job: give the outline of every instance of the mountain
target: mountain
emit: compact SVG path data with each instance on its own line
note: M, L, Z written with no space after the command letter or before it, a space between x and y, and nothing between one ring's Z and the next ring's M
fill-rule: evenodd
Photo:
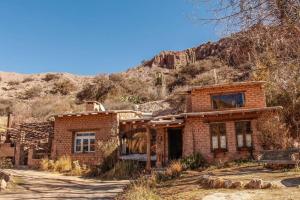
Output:
M165 114L174 113L184 110L184 99L173 93L193 85L204 85L218 83L251 80L261 80L272 81L270 74L280 67L280 63L291 63L291 60L300 59L300 33L298 27L268 27L258 26L244 32L237 33L216 42L211 42L181 51L163 51L149 60L134 68L129 69L125 72L92 76L81 76L65 73L24 74L0 72L0 114L5 112L5 108L9 105L19 121L38 120L43 120L55 113L76 111L83 110L83 100L97 100L103 102L108 109L138 109L144 111L151 111ZM274 102L274 91L272 91L271 103ZM267 90L268 96L271 90Z

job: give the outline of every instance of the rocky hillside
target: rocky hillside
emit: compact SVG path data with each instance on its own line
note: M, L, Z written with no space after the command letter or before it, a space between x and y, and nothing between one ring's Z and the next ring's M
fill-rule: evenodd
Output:
M150 60L144 62L139 66L120 73L107 75L98 75L94 77L80 76L64 73L31 74L33 75L0 72L0 113L5 113L5 108L9 106L14 113L19 116L20 120L31 120L44 119L54 113L83 110L82 101L87 100L97 100L103 102L108 109L120 109L129 108L158 113L175 113L184 109L183 105L184 101L180 96L173 95L175 90L181 90L192 85L204 85L225 82L252 80L264 80L271 81L270 73L280 66L279 63L286 63L299 58L300 31L296 28L290 27L256 27L251 30L233 35L215 42L211 42L181 51L164 51L155 56ZM275 94L272 90L273 98ZM283 104L278 102L274 104Z

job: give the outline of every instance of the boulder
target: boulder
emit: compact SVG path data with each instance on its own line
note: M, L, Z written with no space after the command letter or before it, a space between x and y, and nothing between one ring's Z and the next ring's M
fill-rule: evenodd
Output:
M7 182L3 179L1 179L0 182L0 190L5 190L7 186Z
M249 181L245 186L245 188L250 189L261 189L263 184L263 181L260 179L253 179Z
M260 188L265 189L272 188L273 186L274 185L270 182L263 182L262 187Z
M221 178L216 178L212 180L211 184L211 188L224 188L224 184L225 180Z
M239 181L235 181L234 183L233 181L231 188L238 189L238 188L242 188L243 186L243 182Z
M3 171L0 171L0 179L4 179L7 183L8 182L13 178L11 178L12 176L10 174Z
M224 188L228 188L227 189L232 187L233 183L233 181L231 180L225 180L224 183Z

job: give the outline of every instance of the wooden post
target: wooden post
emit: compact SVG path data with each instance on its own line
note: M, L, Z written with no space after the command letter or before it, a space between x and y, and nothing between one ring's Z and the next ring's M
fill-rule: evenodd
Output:
M6 130L5 143L9 143L11 142L10 140L9 129L11 126L11 112L9 107L8 106L6 112L7 110L7 124L6 128L7 128Z
M151 170L151 133L149 128L147 126L147 157L146 170L149 171Z

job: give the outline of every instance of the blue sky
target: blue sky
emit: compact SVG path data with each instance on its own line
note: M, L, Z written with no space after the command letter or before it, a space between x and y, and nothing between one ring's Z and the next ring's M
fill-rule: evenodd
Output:
M198 10L187 0L0 0L0 71L10 71L24 73L57 72L67 72L85 75L103 73L120 72L137 65L144 59L148 59L163 50L180 50L195 46L208 41L216 41L218 37L214 26L201 24L190 19L196 12L205 12L204 8Z

